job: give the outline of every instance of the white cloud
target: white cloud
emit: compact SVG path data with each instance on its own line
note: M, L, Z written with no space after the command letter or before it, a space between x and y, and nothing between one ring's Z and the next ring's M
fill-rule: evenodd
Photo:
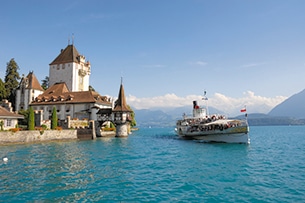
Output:
M211 106L212 106L229 114L230 115L236 115L240 114L240 109L244 107L246 104L246 106L248 113L267 113L274 107L285 100L288 97L281 96L277 96L272 98L255 95L253 91L246 91L248 92L244 92L242 97L238 98L236 98L228 97L224 95L216 92L213 98L211 98Z
M248 113L267 113L274 107L288 98L283 96L269 97L265 97L256 95L251 91L243 92L243 96L239 98L235 98L229 97L220 93L215 93L208 101L208 105L226 113L227 115L231 116L240 115L240 109L246 105ZM174 94L167 94L162 96L142 98L137 98L136 96L130 95L126 98L129 105L137 109L148 109L152 108L173 107L179 107L183 106L192 105L192 101L196 100L202 105L206 105L202 100L202 95L189 95L185 97L179 97Z
M205 66L209 63L202 61L198 61L194 62L190 62L190 65L196 65L201 66Z

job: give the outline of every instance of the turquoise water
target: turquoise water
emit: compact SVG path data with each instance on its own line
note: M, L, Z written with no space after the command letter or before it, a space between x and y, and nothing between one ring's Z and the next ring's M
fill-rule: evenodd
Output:
M176 137L173 129L168 128L160 129L141 129L126 138L99 138L93 141L54 142L38 144L0 146L0 157L9 157L7 164L0 160L0 202L8 202L23 201L34 202L40 200L44 202L91 202L95 201L106 202L305 202L305 126L283 126L279 127L250 127L251 145L237 144L206 144L193 141L181 140Z

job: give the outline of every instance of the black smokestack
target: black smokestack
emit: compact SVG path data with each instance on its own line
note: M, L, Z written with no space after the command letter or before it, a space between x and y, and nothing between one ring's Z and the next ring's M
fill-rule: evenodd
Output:
M193 101L193 109L198 108L197 103L197 101Z

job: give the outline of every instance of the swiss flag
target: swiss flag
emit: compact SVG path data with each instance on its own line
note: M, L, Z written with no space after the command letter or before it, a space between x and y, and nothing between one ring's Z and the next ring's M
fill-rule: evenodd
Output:
M246 108L244 108L239 111L241 112L246 112Z

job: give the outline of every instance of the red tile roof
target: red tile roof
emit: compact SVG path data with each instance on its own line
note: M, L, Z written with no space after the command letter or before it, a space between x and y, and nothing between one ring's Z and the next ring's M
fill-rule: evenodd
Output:
M32 89L37 90L44 91L44 90L41 86L39 82L33 72L32 71L25 77L23 76L19 84L18 90L20 88L22 84L25 84L25 88L28 89Z
M61 50L61 53L49 64L52 65L66 63L74 62L78 62L77 56L78 57L80 55L76 48L75 48L73 44L72 45L68 45L64 50Z
M0 118L4 119L9 118L23 119L24 117L23 115L17 114L9 111L3 107L0 106Z
M27 76L29 83L28 88L36 90L44 91L44 90L41 86L33 72L30 72Z
M91 91L87 91L71 92L68 90L67 85L63 82L61 83L57 83L52 86L46 90L43 94L39 95L31 104L32 105L42 105L52 104L57 105L55 104L87 103L97 103L105 105L111 106L111 102L109 102L106 96L102 96L96 92Z

